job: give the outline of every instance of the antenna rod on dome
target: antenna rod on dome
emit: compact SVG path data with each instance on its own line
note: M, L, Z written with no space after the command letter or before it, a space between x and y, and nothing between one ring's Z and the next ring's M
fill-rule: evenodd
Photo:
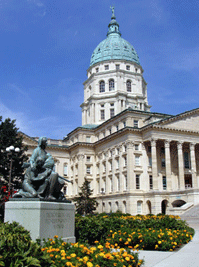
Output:
M115 7L114 6L110 6L110 8L112 11L112 17L115 17L114 11Z

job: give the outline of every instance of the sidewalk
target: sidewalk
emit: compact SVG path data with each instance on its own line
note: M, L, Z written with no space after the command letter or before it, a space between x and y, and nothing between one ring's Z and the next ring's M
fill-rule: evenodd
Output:
M194 221L194 226L190 221L189 225L195 229L195 234L192 240L191 241L176 252L172 252L150 251L139 251L139 259L144 259L145 261L144 267L199 267L199 220L196 221L198 222Z

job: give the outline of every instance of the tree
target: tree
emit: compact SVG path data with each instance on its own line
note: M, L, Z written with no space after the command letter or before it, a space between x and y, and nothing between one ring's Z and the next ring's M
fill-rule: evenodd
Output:
M90 197L92 194L93 190L90 189L90 183L89 181L85 179L84 183L83 183L82 187L80 187L81 192L80 192L78 197L73 198L74 203L75 201L76 208L76 212L81 215L93 214L93 211L95 211L97 206L97 202L95 198L90 198Z
M2 192L6 193L5 187L9 186L8 185L9 179L10 162L11 158L10 157L12 156L12 177L11 175L12 188L19 189L22 181L23 175L23 162L27 160L27 157L24 152L27 150L27 147L24 147L22 143L22 138L23 137L19 136L18 128L16 127L15 120L11 120L10 118L5 119L5 121L2 121L2 117L0 115L0 186L1 190L0 194L1 200L2 198ZM12 153L10 156L7 151L6 153L6 148L10 146L12 146L20 148L20 152L16 153ZM2 189L3 186L3 191Z

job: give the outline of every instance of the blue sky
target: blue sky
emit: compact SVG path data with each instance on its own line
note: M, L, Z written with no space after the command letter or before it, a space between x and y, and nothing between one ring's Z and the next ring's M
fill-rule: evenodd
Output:
M103 0L99 1L91 0L82 1L76 0L0 0L0 34L1 38L0 47L0 114L4 119L8 117L15 119L20 130L31 136L45 136L57 139L61 139L75 128L81 125L81 110L79 106L83 101L83 83L86 79L86 71L89 67L91 54L95 48L106 36L107 31L111 16L110 6L114 4L116 17L123 37L133 45L139 56L141 64L144 70L144 77L148 85L148 101L152 107L151 111L172 114L176 114L199 107L199 1L195 0L113 0Z

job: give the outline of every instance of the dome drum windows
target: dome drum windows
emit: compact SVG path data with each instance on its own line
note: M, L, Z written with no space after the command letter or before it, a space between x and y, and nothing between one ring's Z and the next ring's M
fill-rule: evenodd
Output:
M110 80L109 81L109 91L114 91L115 89L115 84L113 79L112 79Z
M99 91L100 93L105 92L105 82L104 81L100 81L99 86Z
M129 80L127 80L126 84L127 92L131 92L131 86L132 88L131 84L131 81Z

